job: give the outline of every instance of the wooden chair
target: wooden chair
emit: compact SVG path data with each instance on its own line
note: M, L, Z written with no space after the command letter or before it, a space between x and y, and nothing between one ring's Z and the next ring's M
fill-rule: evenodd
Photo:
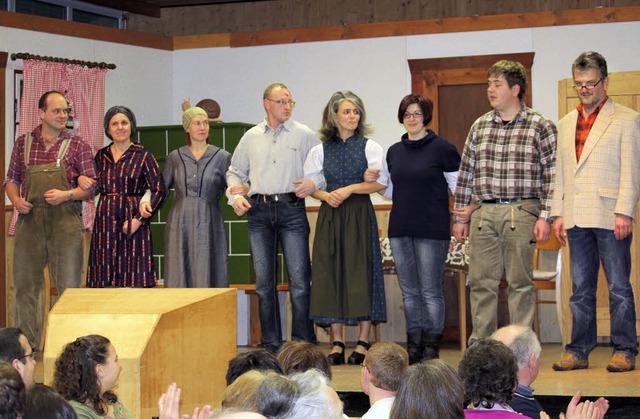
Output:
M562 248L562 244L557 239L552 232L550 240L543 242L537 242L534 252L533 269L533 280L536 290L536 297L534 315L533 328L536 334L539 336L539 319L538 304L556 304L557 300L541 299L538 292L541 290L556 290L556 277L560 273L556 270L549 271L539 269L539 264L541 253L548 251L558 251Z

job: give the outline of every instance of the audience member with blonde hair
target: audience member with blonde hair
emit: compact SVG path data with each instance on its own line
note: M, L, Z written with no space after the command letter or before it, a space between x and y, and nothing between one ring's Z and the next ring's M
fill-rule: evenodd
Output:
M368 395L371 407L367 413L361 418L368 419L388 418L397 392L400 386L408 366L408 354L406 350L398 344L391 342L380 342L371 346L365 358L361 372L361 377L360 381L362 390Z
M241 375L230 385L224 390L222 404L222 408L235 408L249 411L258 412L257 393L259 387L268 376L277 373L270 371L266 371L251 370Z

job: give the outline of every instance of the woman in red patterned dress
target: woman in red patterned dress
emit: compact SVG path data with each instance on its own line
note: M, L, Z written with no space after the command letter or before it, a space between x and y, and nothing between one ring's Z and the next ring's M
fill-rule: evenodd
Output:
M136 134L136 120L131 110L123 106L114 106L107 111L104 120L105 134L113 141L110 145L98 151L95 157L98 174L97 191L100 195L90 250L87 280L87 287L151 287L156 285L156 273L154 267L150 223L151 217L145 219L139 212L139 203L146 190L151 190L151 206L154 213L163 202L165 194L162 176L156 160L150 151L132 141Z

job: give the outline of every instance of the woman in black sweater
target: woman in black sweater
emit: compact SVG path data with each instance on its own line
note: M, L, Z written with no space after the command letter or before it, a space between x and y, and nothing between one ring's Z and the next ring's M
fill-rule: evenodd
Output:
M444 325L445 314L443 284L443 274L450 238L449 189L454 193L460 160L460 154L453 145L427 128L432 119L433 105L431 100L421 95L410 94L404 97L399 105L398 120L407 131L398 142L389 147L387 160L390 177L389 185L384 195L393 199L389 225L389 238L396 265L399 282L402 290L406 322L408 350L411 363L439 357L439 345Z

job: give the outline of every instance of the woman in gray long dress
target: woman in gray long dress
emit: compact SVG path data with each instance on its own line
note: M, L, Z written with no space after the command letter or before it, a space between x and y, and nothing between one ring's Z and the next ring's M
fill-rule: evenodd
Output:
M164 281L165 287L181 287L198 288L213 287L228 287L228 273L227 264L228 254L227 239L219 201L226 187L225 175L230 164L231 154L209 143L209 121L206 111L198 107L192 107L183 112L183 124L186 134L187 145L171 152L167 158L163 173L166 190L174 186L173 202L166 225L165 234Z

